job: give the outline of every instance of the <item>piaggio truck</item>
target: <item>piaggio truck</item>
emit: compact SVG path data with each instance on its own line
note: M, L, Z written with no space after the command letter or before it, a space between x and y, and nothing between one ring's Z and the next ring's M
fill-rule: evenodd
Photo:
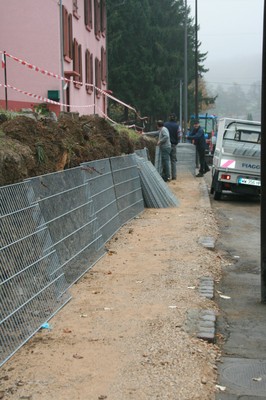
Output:
M261 168L260 164L261 146L261 123L259 122L229 118L221 118L218 123L218 127L216 147L213 157L211 190L210 191L213 195L215 200L220 200L223 192L228 191L240 194L255 195L260 195L261 183Z

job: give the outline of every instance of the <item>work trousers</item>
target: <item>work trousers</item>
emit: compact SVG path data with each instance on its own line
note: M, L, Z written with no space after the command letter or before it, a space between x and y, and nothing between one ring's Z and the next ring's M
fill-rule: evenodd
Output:
M209 172L209 168L205 158L205 148L203 147L197 147L197 151L198 153L200 166L199 171L202 174L206 173L208 170Z
M172 144L171 147L170 157L171 169L171 177L172 179L176 179L177 172L176 167L177 160L176 145Z
M161 147L160 149L162 165L162 178L166 181L170 179L170 159L171 147Z

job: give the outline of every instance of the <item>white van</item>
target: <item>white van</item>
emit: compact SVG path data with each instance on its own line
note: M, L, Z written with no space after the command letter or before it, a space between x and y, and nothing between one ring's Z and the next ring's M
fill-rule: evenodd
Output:
M213 158L212 174L211 193L216 201L220 199L223 191L229 191L241 194L259 195L261 187L261 167L260 163L261 147L261 123L259 122L229 118L220 118L218 125L217 141Z

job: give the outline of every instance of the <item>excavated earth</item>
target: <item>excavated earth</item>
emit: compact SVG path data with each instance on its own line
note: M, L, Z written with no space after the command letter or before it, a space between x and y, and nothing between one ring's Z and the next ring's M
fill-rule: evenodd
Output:
M78 116L66 113L61 115L57 122L47 118L37 120L26 115L20 115L13 119L7 120L0 114L0 160L0 186L21 182L23 179L79 166L83 162L133 153L137 149L148 148L152 160L154 156L154 140L147 138L133 131L131 136L126 128L118 131L105 120L96 116Z

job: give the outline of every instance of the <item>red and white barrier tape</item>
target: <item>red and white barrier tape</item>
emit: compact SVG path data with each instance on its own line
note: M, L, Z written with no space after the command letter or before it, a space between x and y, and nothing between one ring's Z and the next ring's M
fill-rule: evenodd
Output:
M13 90L26 95L42 101L48 103L63 106L68 107L79 108L83 108L94 107L94 104L90 105L70 105L62 103L57 102L49 99L42 96L31 93L17 88L11 85L7 84L8 85L2 84L0 82L0 86L2 87L9 88Z
M8 84L7 85L3 84L0 83L0 87L7 87L13 90L26 95L42 101L47 103L64 106L67 107L74 107L78 108L93 107L95 106L100 114L102 114L104 117L105 118L114 124L118 124L117 123L107 116L98 106L93 104L91 105L82 106L76 105L70 105L62 103L57 102L49 99L42 96L38 95L25 91L24 91L13 86Z
M30 69L48 76L51 77L67 82L71 82L88 86L93 87L95 91L96 90L100 92L111 99L117 102L131 110L134 111L137 116L141 119L141 118L137 112L136 109L129 105L116 98L110 94L103 90L91 84L85 83L78 81L72 81L68 78L63 77L59 75L48 71L44 69L29 63L24 60L18 58L6 52L0 51L0 54L4 54L10 58L24 66L28 67Z

